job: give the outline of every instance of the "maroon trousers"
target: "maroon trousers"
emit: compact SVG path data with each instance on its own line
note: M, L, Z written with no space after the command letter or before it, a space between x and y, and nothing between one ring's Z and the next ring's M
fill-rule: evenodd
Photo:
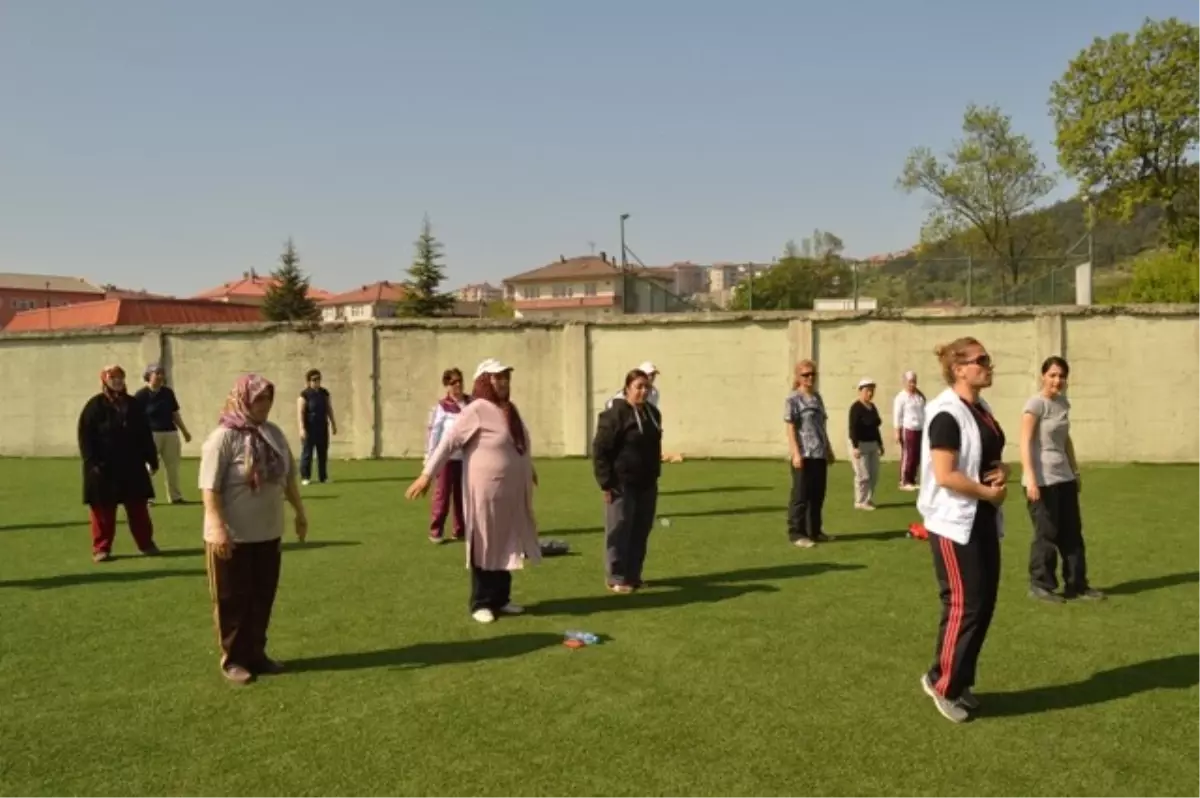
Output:
M229 559L221 559L212 544L206 544L206 565L217 633L222 654L221 667L236 665L252 670L260 666L266 658L267 633L280 579L282 540L275 539L261 542L235 544Z
M901 485L913 485L917 484L921 455L922 431L904 429L901 433Z
M116 530L117 503L110 505L90 505L89 514L94 553L111 552ZM153 545L153 527L146 500L123 502L129 527L139 551L144 551Z
M459 460L451 460L445 464L438 475L431 510L430 538L442 538L444 527L453 503L454 517L454 537L459 540L463 537L465 529L463 518L463 462Z

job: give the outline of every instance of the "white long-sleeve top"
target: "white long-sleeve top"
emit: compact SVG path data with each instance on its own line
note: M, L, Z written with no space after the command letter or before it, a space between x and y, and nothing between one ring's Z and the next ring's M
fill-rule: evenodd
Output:
M919 431L924 429L925 409L926 401L920 393L910 393L906 390L901 390L895 398L893 405L893 424L896 429Z
M427 431L427 437L425 449L425 461L428 462L430 456L457 420L458 412L452 412L447 410L440 400L433 408L430 414ZM458 461L462 459L462 451L455 451L449 459Z

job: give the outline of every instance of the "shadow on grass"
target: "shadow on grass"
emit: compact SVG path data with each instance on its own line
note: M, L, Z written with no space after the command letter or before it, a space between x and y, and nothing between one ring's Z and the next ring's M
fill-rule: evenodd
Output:
M520 656L561 644L563 636L549 633L526 633L476 640L424 643L405 647L353 653L338 654L290 660L286 664L289 673L324 671L341 671L391 667L409 669L503 659Z
M864 541L887 541L897 539L905 538L908 534L907 530L890 530L886 531L882 531L854 534L838 533L833 543Z
M1160 589L1195 583L1200 580L1200 572L1193 571L1127 581L1104 589L1108 595L1133 595Z
M283 542L282 550L286 552L291 551L300 551L361 545L360 541L331 540L327 541L319 540L302 543L295 540ZM163 549L157 557L161 558L179 558L203 556L205 552L204 547L195 547L179 549ZM113 559L126 559L118 556ZM130 555L135 558L142 555Z
M90 524L87 519L81 520L5 524L0 526L0 532L7 531L37 530L50 529L64 529L80 527L86 527Z
M344 484L356 484L385 483L392 482L407 488L409 482L415 479L421 473L418 467L414 472L406 472L392 476L348 477L330 481L327 485ZM320 487L320 483L314 483L311 487L315 488Z
M1005 693L980 694L979 699L985 706L984 712L990 717L1020 716L1056 710L1081 708L1129 697L1141 693L1159 689L1188 689L1200 683L1200 657L1196 654L1183 654L1143 662L1098 672L1085 680L1063 685L1055 685Z
M719 508L707 510L681 511L676 512L668 511L659 511L658 518L674 519L685 518L696 518L785 513L788 509L784 506L754 506L739 508ZM538 534L547 537L592 534L598 534L604 531L602 524L545 530Z
M64 574L47 577L0 582L0 588L25 588L35 590L40 590L91 585L140 582L166 578L204 576L205 570L191 570L173 569L146 571L120 571L106 570L110 566L102 565L96 567L105 569L86 573Z
M659 496L673 496L718 493L735 493L761 491L769 491L773 489L766 486L715 486L717 487L686 488L663 490L659 490Z
M664 608L724 601L752 593L767 593L778 592L779 586L753 583L818 575L830 571L849 571L863 569L864 565L831 563L795 563L692 576L651 580L651 586L645 590L625 595L601 594L572 598L542 601L529 609L530 614L539 616L562 615L590 615L598 612Z

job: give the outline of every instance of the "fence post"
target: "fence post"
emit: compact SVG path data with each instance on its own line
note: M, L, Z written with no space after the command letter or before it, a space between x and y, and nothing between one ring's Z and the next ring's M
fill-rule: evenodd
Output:
M967 261L967 290L966 305L969 307L973 306L973 257L968 254Z

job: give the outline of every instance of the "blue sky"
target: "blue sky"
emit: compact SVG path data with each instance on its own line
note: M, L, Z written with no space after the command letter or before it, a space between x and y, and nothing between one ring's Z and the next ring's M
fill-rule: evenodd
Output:
M0 20L0 270L68 274L186 295L274 263L285 238L293 235L315 284L339 291L376 279L402 279L425 211L446 247L449 286L510 275L567 255L618 250L618 215L629 212L629 245L647 262L768 259L818 227L838 233L854 256L905 248L917 239L923 202L893 188L906 153L914 145L949 146L968 102L1000 104L1055 166L1047 88L1092 37L1137 28L1144 16L1198 19L1195 0L1012 0L1006 4L950 2L714 2L710 0L464 0L315 2L311 0L4 0Z

